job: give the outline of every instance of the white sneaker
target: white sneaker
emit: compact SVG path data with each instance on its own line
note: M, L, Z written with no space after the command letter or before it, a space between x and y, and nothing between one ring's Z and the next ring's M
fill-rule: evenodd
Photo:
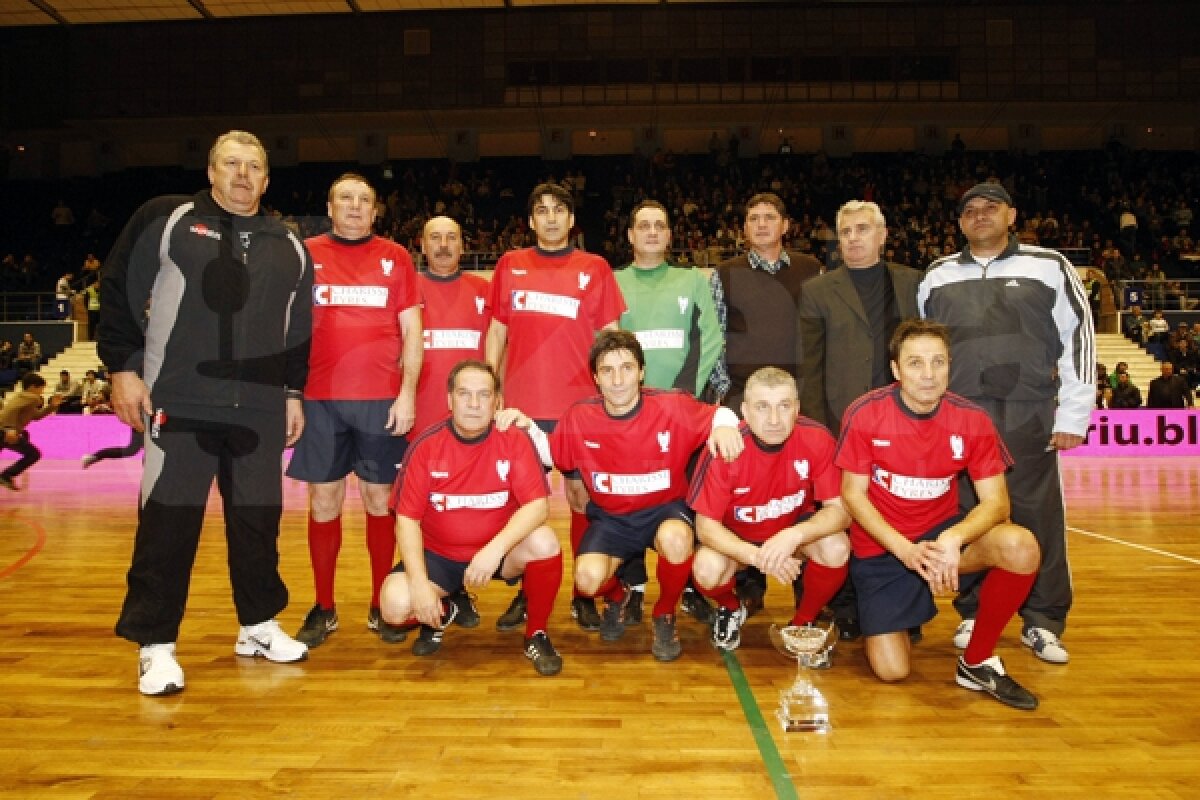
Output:
M182 691L184 687L184 673L175 658L175 643L163 643L143 646L139 651L139 691L143 694L153 696L173 694Z
M1069 655L1057 635L1044 628L1030 626L1024 629L1021 637L1022 643L1031 648L1036 656L1046 662L1057 664L1064 664L1068 662Z
M974 629L975 621L973 618L965 618L960 623L956 629L953 638L954 647L960 650L965 650L968 646Z
M276 620L272 619L254 625L241 627L235 647L235 653L240 656L248 657L261 656L276 663L286 663L304 660L308 653L308 647L285 633Z

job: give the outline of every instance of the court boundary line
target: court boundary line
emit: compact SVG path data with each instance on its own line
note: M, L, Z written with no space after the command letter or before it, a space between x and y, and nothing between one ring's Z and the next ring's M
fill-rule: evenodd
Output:
M45 528L36 520L31 520L27 525L36 532L35 542L26 553L11 564L0 570L0 580L6 579L16 572L40 553L44 547L47 539Z
M778 800L799 800L792 778L775 743L735 653L729 650L721 650L722 658L757 746Z
M1073 526L1067 525L1066 530L1097 539L1125 546L1168 558L1175 559L1193 565L1200 566L1200 559L1192 558L1160 549L1095 532Z

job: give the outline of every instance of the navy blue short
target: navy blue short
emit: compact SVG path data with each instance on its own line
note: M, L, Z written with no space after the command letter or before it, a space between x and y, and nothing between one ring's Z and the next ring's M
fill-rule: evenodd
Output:
M470 563L457 561L442 556L426 548L424 554L427 575L430 580L449 595L463 588L465 571ZM502 573L504 562L503 558L493 576L493 580L503 580L510 586L518 584L521 579L520 575L510 579L503 578ZM404 563L400 562L392 569L392 573L405 573Z
M385 427L393 400L314 400L304 399L305 429L295 448L286 472L288 477L310 483L326 483L341 480L352 472L361 480L368 483L390 485L394 482L408 445L407 437L390 435Z
M623 561L644 555L646 550L653 547L655 537L661 524L668 519L678 519L684 522L694 531L693 513L681 499L624 515L612 515L589 501L586 510L589 526L580 543L579 554L598 553L618 558Z
M852 556L850 563L850 574L858 595L859 623L864 636L870 636L905 631L912 627L925 624L936 616L937 609L930 586L919 574L909 569L891 553L884 554L864 559ZM955 516L918 537L917 541L933 540L944 531L961 520L961 516Z

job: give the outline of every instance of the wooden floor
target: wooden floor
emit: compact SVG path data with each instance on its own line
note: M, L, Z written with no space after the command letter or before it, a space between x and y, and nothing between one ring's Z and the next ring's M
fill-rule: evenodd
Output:
M491 626L510 598L507 588L494 584L478 598L485 624L475 630L451 629L438 656L417 660L405 644L386 646L365 630L367 572L358 514L350 516L338 580L342 629L299 666L240 659L232 653L236 630L216 513L203 541L179 648L188 690L172 698L144 698L136 692L136 649L111 633L131 548L138 462L105 462L83 473L75 462L44 462L34 467L24 492L0 495L0 796L51 798L419 797L424 798L741 798L1200 797L1200 464L1196 460L1078 459L1064 461L1077 599L1066 639L1073 659L1067 667L1044 664L1019 645L1016 623L1007 631L999 649L1012 674L1042 697L1038 712L1020 713L953 685L953 613L946 602L916 652L914 676L903 686L882 686L870 677L858 642L839 647L835 669L816 675L832 704L835 730L828 736L781 733L772 715L780 692L796 673L769 645L767 624L785 618L785 592L772 588L766 613L749 622L732 670L710 646L697 623L683 622L684 657L670 665L651 658L647 625L611 646L577 630L568 617L564 586L551 631L567 665L559 678L540 678L521 655L521 633L499 634ZM281 621L293 632L312 602L302 486L289 483L281 562L294 599ZM738 672L748 684L749 715L738 699ZM561 499L553 517L559 531L566 528Z

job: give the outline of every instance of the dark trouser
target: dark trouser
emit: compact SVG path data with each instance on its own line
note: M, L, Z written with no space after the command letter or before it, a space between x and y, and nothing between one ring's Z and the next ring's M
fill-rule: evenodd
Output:
M182 619L208 495L215 476L223 504L230 576L239 623L246 626L271 619L287 606L288 594L278 571L277 543L282 509L281 457L286 433L282 405L278 413L244 409L159 408L157 422L148 422L141 506L126 597L116 629L118 635L140 644L175 642Z
M6 468L0 474L7 478L15 478L41 459L41 452L31 441L27 431L22 430L18 432L19 437L16 443L9 444L5 443L1 446L18 453L21 457Z
M135 430L131 429L129 442L125 445L121 447L110 447L101 449L92 454L92 457L98 461L109 459L121 459L131 457L135 455L143 448L144 440L144 434Z
M1025 625L1044 628L1059 636L1063 633L1073 598L1072 580L1067 557L1065 514L1057 451L1045 451L1052 433L1055 406L1053 401L1042 403L1014 403L988 399L970 398L988 412L1015 462L1006 477L1010 497L1012 522L1033 532L1041 550L1040 570L1031 592L1019 612ZM964 618L974 618L978 604L978 582L955 600L955 607ZM962 482L961 504L964 510L974 507L978 501L968 480Z

